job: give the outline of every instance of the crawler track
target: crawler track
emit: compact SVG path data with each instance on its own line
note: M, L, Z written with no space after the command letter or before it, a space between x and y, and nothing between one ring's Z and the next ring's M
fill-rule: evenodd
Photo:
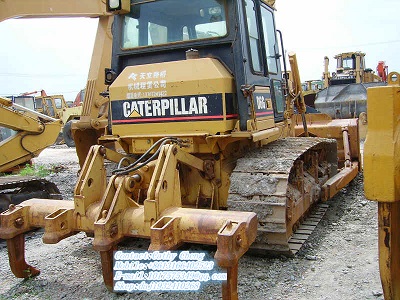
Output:
M252 151L239 160L231 176L231 185L228 200L229 210L252 211L257 213L259 222L257 239L251 247L262 254L273 253L280 253L288 255L292 255L297 252L320 220L326 210L326 206L315 207L319 200L322 185L337 172L337 148L335 140L318 138L288 138L276 141L266 146ZM305 218L310 215L309 219Z
M62 197L60 192L55 184L44 179L39 178L31 176L8 176L4 177L0 177L0 212L6 210L10 204L18 204L22 202L31 198L40 198L61 199Z

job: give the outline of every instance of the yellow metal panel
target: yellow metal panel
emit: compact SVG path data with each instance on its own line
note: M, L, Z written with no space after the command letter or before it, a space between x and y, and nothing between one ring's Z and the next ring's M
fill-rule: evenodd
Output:
M113 134L123 137L135 135L145 132L149 134L168 134L205 132L209 134L224 133L233 129L237 119L234 102L234 81L232 76L228 71L218 60L209 58L187 60L126 67L110 88L110 95L112 112Z
M252 95L253 99L254 107L255 126L257 130L261 130L271 128L275 126L274 117L274 113L272 103L271 95L271 91L269 87L264 87L256 86L254 91Z
M400 155L399 151L400 147L398 139L400 131L399 123L400 109L400 87L396 86L388 86L384 87L374 87L367 90L368 107L367 114L374 117L368 118L368 131L364 149L364 182L365 194L368 199L380 201L391 202L398 200L399 196L400 179L399 175L400 163Z
M120 75L110 87L110 95L112 100L119 99L132 99L175 96L177 95L225 92L232 92L234 87L233 82L233 77L218 60L209 58L195 59L134 66L126 67ZM139 88L135 89L135 83L139 83ZM151 85L147 84L152 81ZM154 84L157 80L158 84Z

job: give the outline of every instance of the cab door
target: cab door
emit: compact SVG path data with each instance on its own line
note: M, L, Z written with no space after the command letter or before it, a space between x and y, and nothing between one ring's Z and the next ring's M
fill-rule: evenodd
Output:
M284 120L285 99L283 89L278 46L273 11L274 10L259 0L244 0L244 10L246 23L247 43L243 43L249 47L243 51L248 53L249 59L245 72L246 88L246 95L251 94L252 104L254 112L252 116L255 123L263 122L268 119L274 122L268 122L268 127L273 127L274 123ZM258 125L257 129L261 129Z
M283 120L285 104L285 99L283 91L281 71L279 57L279 50L276 35L276 30L273 12L271 8L270 8L260 1L260 15L263 38L262 39L264 44L263 51L264 51L267 74L270 79L271 98L274 111L274 119L276 123Z

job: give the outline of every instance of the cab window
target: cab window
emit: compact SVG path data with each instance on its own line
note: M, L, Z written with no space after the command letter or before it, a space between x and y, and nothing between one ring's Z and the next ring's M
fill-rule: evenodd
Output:
M129 49L148 46L161 45L176 42L184 42L190 40L197 40L223 37L227 35L226 12L226 7L225 0L193 0L189 1L185 0L163 0L155 2L148 2L134 5L130 14L124 17L122 44L122 49Z
M37 109L42 109L43 105L42 107L42 100L40 97L39 99L35 99L36 110Z
M58 98L54 98L55 105L57 109L61 109L62 107L62 99Z
M269 73L278 74L277 61L277 54L276 56L277 44L273 16L272 12L265 8L266 7L261 6L262 23L263 29L265 46L267 65Z
M262 72L261 57L259 34L256 19L256 14L254 2L251 0L246 0L245 5L247 25L248 34L251 59L252 69L256 72Z

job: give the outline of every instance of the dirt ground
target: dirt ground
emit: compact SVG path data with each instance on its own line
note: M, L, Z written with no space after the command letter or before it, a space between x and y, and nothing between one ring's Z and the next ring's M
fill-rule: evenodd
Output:
M377 233L377 204L365 199L363 191L363 177L361 173L351 184L328 202L330 206L326 214L301 250L294 258L279 257L275 258L262 258L245 254L240 260L238 286L240 299L269 299L273 300L286 299L296 300L311 299L345 299L349 300L370 299L383 299L378 266ZM81 232L54 245L43 244L41 238L43 232L39 230L28 234L26 238L26 253L27 261L41 270L41 274L35 278L25 280L14 277L9 268L5 241L0 241L0 299L153 299L221 299L221 290L219 285L210 285L198 293L149 293L117 294L107 291L102 280L100 260L99 254L91 248L92 239ZM75 150L64 146L54 146L47 149L36 159L34 163L62 167L60 173L52 174L47 178L57 184L65 199L72 199L74 185L77 179L78 165ZM139 240L124 244L124 248L146 249L146 241Z

